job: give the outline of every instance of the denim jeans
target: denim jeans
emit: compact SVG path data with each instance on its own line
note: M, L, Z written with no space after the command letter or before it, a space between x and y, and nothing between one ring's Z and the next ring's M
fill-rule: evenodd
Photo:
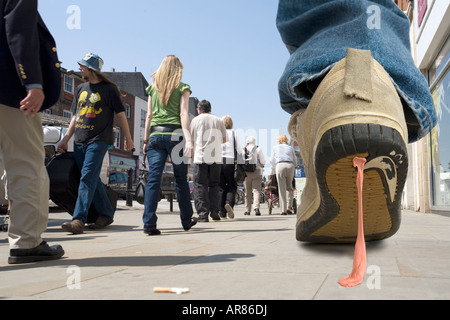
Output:
M302 108L306 108L319 83L330 69L340 60L345 57L348 48L370 50L374 59L382 65L390 76L401 98L406 106L405 110L410 142L416 141L427 134L438 122L432 97L426 80L415 65L412 58L409 34L409 21L405 14L390 0L280 0L277 17L277 26L282 39L291 55L279 83L279 92L282 108L291 114Z
M171 158L176 185L177 199L180 211L181 224L185 228L189 226L192 220L193 212L190 196L190 191L187 178L188 170L188 162L187 158L183 156L183 149L182 147L184 142L182 136L172 135L157 134L150 137L147 152L149 168L148 177L145 193L144 212L143 216L144 230L148 231L156 229L157 223L157 219L156 212L158 203L161 180L164 167L168 156Z
M78 191L78 196L73 216L73 220L77 219L86 222L91 204L93 204L101 216L103 216L109 219L113 219L114 215L114 210L112 206L100 177L103 160L109 146L103 142L97 141L90 144L79 145L75 144L74 147L74 157L81 174L80 183Z

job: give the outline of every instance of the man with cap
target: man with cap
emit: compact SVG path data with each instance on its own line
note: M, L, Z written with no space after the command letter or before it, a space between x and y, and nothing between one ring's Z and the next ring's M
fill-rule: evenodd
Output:
M100 214L96 222L89 227L92 229L101 229L113 223L114 210L110 202L103 184L100 178L100 174L105 154L112 146L114 142L113 125L115 115L117 115L121 128L126 140L125 148L129 151L133 150L134 146L125 113L125 109L121 101L118 87L103 75L101 71L104 61L96 54L88 53L82 60L78 61L80 73L87 82L78 86L71 108L73 115L69 128L58 147L58 152L63 153L68 148L67 143L74 134L74 156L81 173L80 184L72 221L63 224L61 229L73 234L79 234L83 233L90 207L92 203Z
M59 99L61 84L61 73L54 40L37 11L37 0L0 0L0 160L3 164L7 174L8 198L11 202L8 236L10 251L8 263L14 264L62 258L64 251L60 245L49 246L41 237L48 225L49 181L44 163L45 159L42 121L40 112L51 107Z

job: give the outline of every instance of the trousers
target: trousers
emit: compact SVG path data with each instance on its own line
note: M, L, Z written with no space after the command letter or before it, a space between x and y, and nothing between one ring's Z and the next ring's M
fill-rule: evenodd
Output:
M370 50L374 59L380 63L390 76L398 93L405 106L405 116L408 126L409 142L414 142L425 136L437 123L436 112L426 79L415 66L412 56L409 34L410 26L408 17L398 8L392 0L279 0L276 23L282 39L291 55L278 85L281 106L287 112L292 114L301 109L307 107L316 89L329 70L339 61L345 57L348 48Z
M23 111L0 104L0 161L3 165L7 174L7 181L8 199L12 201L9 224L8 237L10 249L29 249L37 247L42 241L41 235L46 230L48 221L49 193L49 180L45 165L44 141L41 115L37 114L34 118L24 115Z

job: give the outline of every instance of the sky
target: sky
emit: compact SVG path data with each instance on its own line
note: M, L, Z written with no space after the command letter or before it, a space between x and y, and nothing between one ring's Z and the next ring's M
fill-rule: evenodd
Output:
M136 70L142 73L149 83L151 74L156 71L164 57L171 54L178 56L184 65L183 82L192 86L192 96L211 101L212 113L220 117L227 114L232 117L235 129L243 133L240 139L244 145L246 136L254 135L266 156L270 158L271 146L276 145L276 137L280 134L287 134L287 124L291 116L280 108L277 85L289 57L288 52L281 39L275 24L278 0L229 0L225 1L211 0L131 0L127 1L107 0L39 0L39 12L56 41L62 67L68 70L78 70L78 62L88 51L100 55L105 63L102 71L131 72Z

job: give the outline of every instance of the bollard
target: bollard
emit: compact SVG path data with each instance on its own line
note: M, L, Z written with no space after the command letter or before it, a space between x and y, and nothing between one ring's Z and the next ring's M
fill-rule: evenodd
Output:
M128 174L128 178L126 196L126 206L131 207L132 207L133 193L134 193L132 187L133 189L133 169L131 168L129 168L127 172Z

